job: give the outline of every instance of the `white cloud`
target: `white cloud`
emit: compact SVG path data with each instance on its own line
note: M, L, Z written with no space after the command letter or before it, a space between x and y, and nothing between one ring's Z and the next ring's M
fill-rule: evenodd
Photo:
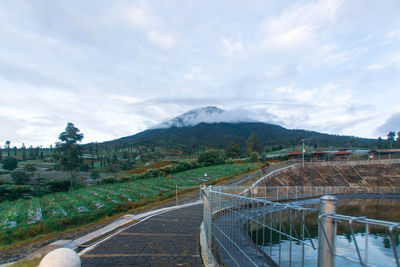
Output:
M374 71L377 71L382 69L386 67L384 64L371 64L365 67L366 70Z
M161 18L154 14L149 6L146 2L141 1L137 3L131 3L124 5L118 6L115 8L114 15L122 20L125 24L134 29L141 30L146 33L146 38L153 44L158 47L163 49L168 50L172 49L177 43L177 38L172 34L168 32L166 25Z
M232 56L234 54L239 53L243 53L244 49L242 42L236 41L237 42L230 41L230 40L226 38L222 38L222 42L224 50L224 55L228 56Z
M319 54L322 61L324 63L333 65L345 63L351 61L353 61L359 57L363 54L367 52L368 48L358 48L360 47L352 48L342 48L340 45L336 44L329 44L322 46L319 50Z
M336 13L341 4L341 2L337 0L320 0L320 1L308 3L303 5L295 5L288 9L285 9L280 15L267 20L262 24L262 32L265 36L261 43L261 47L265 49L287 49L311 46L318 41L318 30L327 25L334 23L336 19Z
M387 34L387 36L391 39L399 38L400 36L400 29L396 29L392 31Z
M147 36L150 42L159 47L166 50L170 50L171 49L176 45L177 41L175 37L173 35L166 33L161 32L157 30L152 30L148 32Z
M144 5L143 1L138 3L130 3L125 5L117 6L114 11L117 17L123 20L128 25L133 28L147 28L156 24L156 19L150 10L148 6Z
M191 71L185 74L184 75L185 79L190 80L195 80L206 81L210 80L210 76L204 73L202 68L196 66L192 68Z
M274 67L265 72L265 75L268 77L277 77L281 75L283 73L283 69L280 67Z

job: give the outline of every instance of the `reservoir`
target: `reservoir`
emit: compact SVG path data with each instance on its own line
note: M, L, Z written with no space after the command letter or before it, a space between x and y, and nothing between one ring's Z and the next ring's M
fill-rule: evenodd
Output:
M395 258L393 252L392 244L386 227L369 226L368 233L368 238L366 238L365 228L365 224L353 223L354 239L351 234L351 230L348 221L342 221L337 224L336 255L336 266L360 266L358 259L358 255L355 247L354 238L357 242L363 262L366 258L368 266L396 266ZM272 259L281 266L302 266L302 255L304 250L304 266L317 266L317 261L318 253L317 249L318 243L318 234L317 213L310 213L305 216L306 223L311 238L303 248L302 243L290 240L284 236L265 228L249 231L251 237L264 251L268 255L272 255ZM381 199L339 199L337 209L338 214L354 216L365 216L371 219L376 219L395 222L400 222L400 199L391 198ZM301 233L300 215L292 214L293 222L293 232ZM288 232L291 228L287 219L288 217L283 210L280 215L282 219L282 225ZM394 230L393 234L396 251L400 256L399 237L399 231ZM310 204L305 206L318 209L319 204ZM311 241L316 249L312 248Z

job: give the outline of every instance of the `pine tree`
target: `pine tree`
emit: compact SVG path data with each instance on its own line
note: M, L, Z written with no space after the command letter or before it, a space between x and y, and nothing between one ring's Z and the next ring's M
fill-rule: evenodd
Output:
M79 147L77 143L81 141L84 136L79 129L75 127L73 123L68 123L66 127L64 132L59 135L59 139L61 142L57 144L58 147L61 153L60 156L60 164L64 171L70 171L71 187L73 184L72 180L73 178L73 172L79 169L83 162L80 156L80 152Z

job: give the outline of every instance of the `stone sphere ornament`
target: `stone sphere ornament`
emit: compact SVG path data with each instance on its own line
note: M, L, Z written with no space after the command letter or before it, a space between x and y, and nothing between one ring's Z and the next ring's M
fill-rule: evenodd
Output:
M73 250L69 248L59 248L52 251L45 256L41 261L39 265L39 267L80 267L81 265L81 261L79 255Z

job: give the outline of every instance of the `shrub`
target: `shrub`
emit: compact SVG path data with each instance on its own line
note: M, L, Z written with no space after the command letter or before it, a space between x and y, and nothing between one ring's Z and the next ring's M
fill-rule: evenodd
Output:
M190 163L186 161L180 161L176 166L176 172L179 172L189 170L194 167L193 166L191 163Z
M117 181L118 180L112 177L107 177L109 178L105 178L100 181L99 184L111 184L119 182Z
M160 175L160 171L156 169L150 169L146 171L145 176L147 178L155 177L159 177Z
M221 154L219 150L211 149L210 150L206 150L206 151L200 154L198 161L201 165L205 166L209 166L213 165L222 164L224 161Z
M225 164L233 164L234 163L232 159L233 158L229 158L225 160Z
M87 164L82 164L80 167L80 171L84 172L88 172L89 170L89 165Z
M0 201L9 200L9 201L16 200L19 198L31 198L33 195L33 191L34 193L33 187L29 185L16 185L18 186L10 185L0 185Z
M259 153L257 152L252 152L250 155L250 161L253 162L258 162L259 160Z
M2 168L6 170L11 171L17 168L18 166L18 162L16 158L12 157L7 157L3 159L2 164L3 164Z
M27 172L33 172L37 171L37 169L34 165L30 164L26 164L28 165L25 165L24 170Z
M29 175L28 175L23 171L19 171L19 170L12 173L11 172L11 177L15 184L18 185L22 185L27 183L28 181L29 183Z
M98 179L100 176L100 175L99 171L95 170L93 170L90 175L90 177L94 180Z
M118 181L120 183L128 182L131 181L131 177L127 176L125 176L121 177Z
M46 181L45 185L48 191L52 193L55 192L63 192L68 191L68 190L70 186L70 181L68 180L48 180L50 181Z

